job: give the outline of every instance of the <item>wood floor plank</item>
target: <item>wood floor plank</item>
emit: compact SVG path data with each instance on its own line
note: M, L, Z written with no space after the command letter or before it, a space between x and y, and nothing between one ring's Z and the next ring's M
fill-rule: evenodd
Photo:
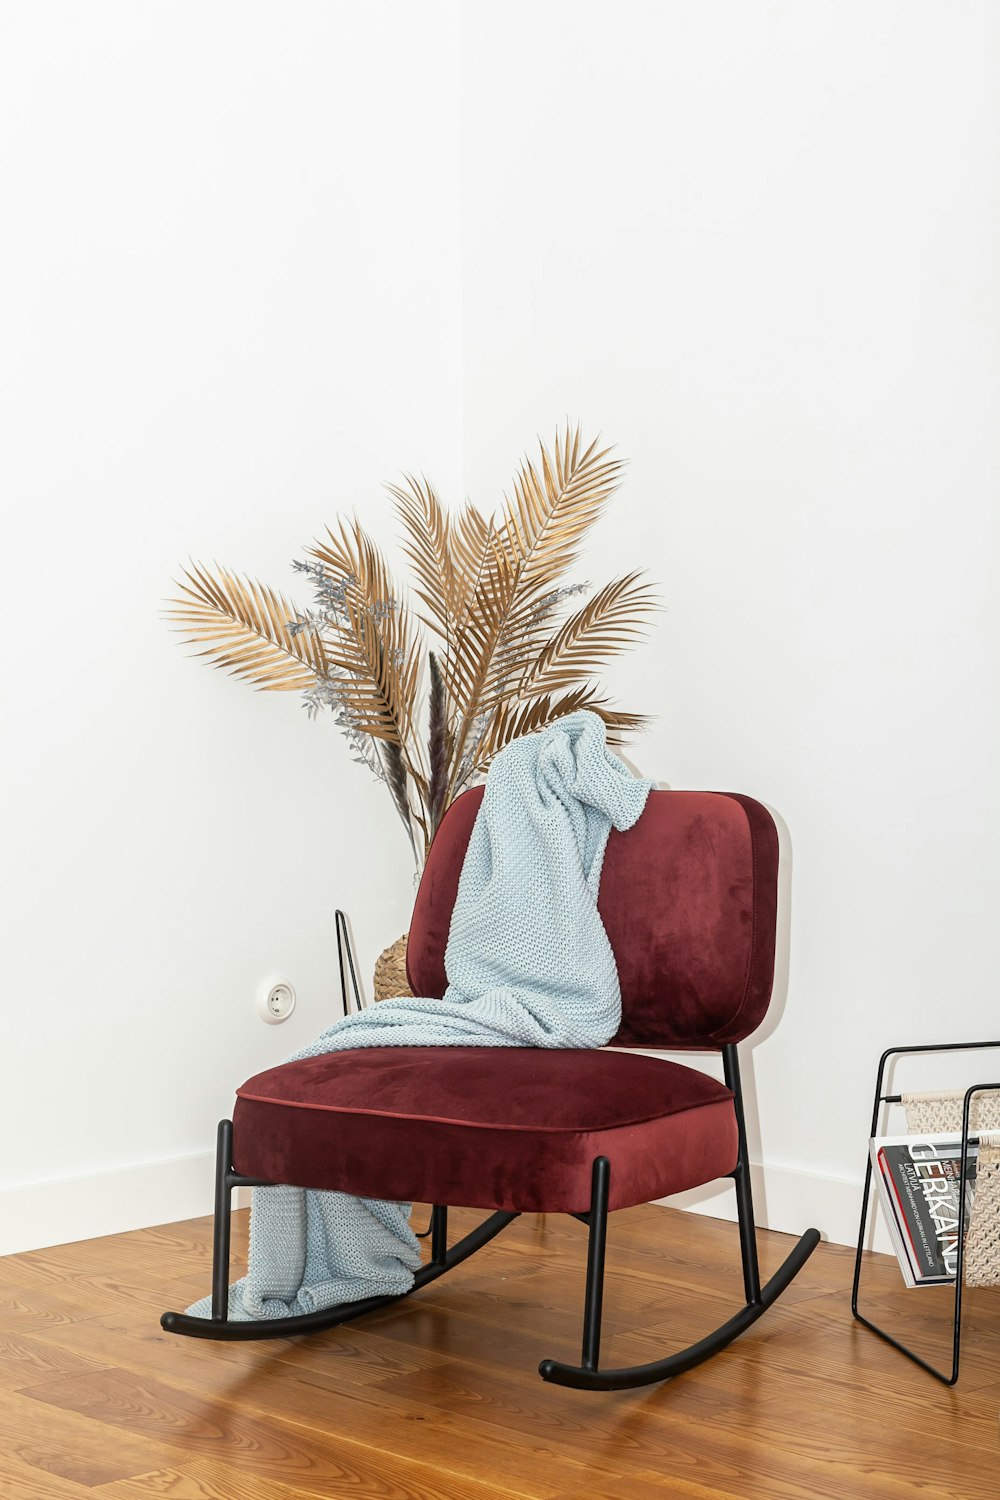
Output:
M458 1424L452 1416L415 1402L397 1401L392 1422L387 1422L385 1403L374 1392L372 1401L292 1377L271 1385L267 1404L281 1408L266 1415L258 1406L259 1388L254 1381L236 1381L224 1396L202 1396L147 1375L111 1368L93 1376L52 1379L21 1393L29 1399L169 1446L184 1457L221 1459L281 1483L293 1483L308 1493L329 1494L331 1484L371 1468L377 1455L386 1454L392 1463L419 1463L461 1483L477 1482L481 1467L519 1495L543 1497L553 1485L539 1470L564 1471L566 1484L585 1475L585 1468L537 1444L534 1454L510 1445L490 1427L474 1423Z
M614 1394L581 1393L546 1385L536 1376L539 1357L578 1357L586 1232L570 1219L526 1214L470 1262L422 1294L348 1327L306 1339L223 1345L168 1336L158 1328L157 1312L208 1290L211 1220L198 1220L0 1261L0 1487L0 1500L63 1500L66 1493L127 1500L276 1500L326 1495L388 1500L626 1500L910 1500L919 1495L999 1500L1000 1293L970 1297L966 1362L958 1389L947 1391L850 1318L853 1251L822 1245L782 1301L719 1358L664 1386ZM706 1333L743 1300L737 1236L733 1224L646 1206L614 1215L609 1239L606 1364L654 1358ZM869 1256L863 1283L873 1306L928 1339L948 1330L932 1294L902 1290L894 1260ZM763 1233L760 1256L765 1276L788 1253L790 1237ZM473 1211L452 1210L453 1239L484 1217ZM246 1213L236 1216L234 1272L246 1245Z
M0 1333L0 1388L14 1391L26 1385L38 1382L51 1375L82 1373L99 1367L106 1362L87 1354L79 1354L33 1336ZM70 1328L78 1325L58 1325Z
M69 1411L60 1414L57 1420L44 1407L16 1392L4 1392L0 1398L0 1476L8 1476L12 1465L41 1477L39 1483L65 1481L89 1488L167 1466L177 1456L173 1450L145 1436L134 1438L123 1432L110 1441L107 1428Z
M0 1331L23 1335L64 1323L70 1323L91 1318L102 1313L113 1314L119 1304L111 1293L100 1294L95 1289L70 1281L50 1287L25 1287L0 1277Z
M610 1219L607 1251L609 1277L621 1270L647 1274L682 1295L697 1293L741 1302L744 1294L737 1224L698 1217L700 1227L696 1248L687 1232L678 1232L676 1211L651 1208L645 1218L637 1220L627 1229L619 1229L616 1215ZM782 1297L788 1305L843 1286L848 1266L853 1267L853 1254L843 1247L823 1245L823 1256L812 1255ZM770 1232L760 1236L760 1270L762 1283L776 1272L797 1241L795 1236ZM647 1215L663 1214L665 1224Z
M596 1482L586 1496L586 1500L665 1500L671 1496L678 1500L746 1500L750 1490L720 1490L717 1485L705 1485L667 1473L657 1473L651 1471ZM768 1481L768 1490L757 1493L753 1500L801 1500L811 1500L798 1485L787 1485L777 1481ZM582 1500L581 1496L574 1496L573 1491L563 1490L548 1500Z
M157 1314L164 1309L165 1298L181 1309L210 1290L211 1244L194 1250L166 1235L156 1236L155 1231L138 1231L128 1235L111 1236L0 1259L0 1318L2 1314L2 1289L8 1285L25 1299L40 1301L46 1292L57 1298L86 1299L88 1288L100 1295L94 1310L132 1302ZM242 1214L242 1223L234 1228L232 1264L234 1276L240 1273L241 1255L245 1255L247 1213Z
M588 1403L581 1393L541 1387L533 1393L513 1383L465 1366L446 1366L426 1376L424 1398L452 1412L474 1411L481 1419L505 1428L514 1442L536 1442L542 1434L551 1448L569 1453L584 1451L605 1464L670 1474L727 1494L787 1496L803 1492L803 1471L822 1467L862 1473L885 1449L881 1413L858 1426L855 1412L838 1410L819 1389L804 1393L812 1408L819 1404L833 1421L804 1440L801 1425L794 1439L782 1442L782 1422L765 1393L705 1387L695 1375L682 1378L669 1389L618 1393L612 1401ZM939 1458L950 1452L956 1470L981 1485L994 1480L993 1460L974 1453L958 1453L945 1441ZM909 1470L906 1479L912 1494L924 1435L903 1432L893 1438L898 1447L910 1446ZM389 1382L387 1393L392 1399L406 1393L407 1379ZM819 1486L816 1495L840 1494ZM888 1493L901 1494L904 1487L898 1482ZM906 1473L906 1462L893 1461Z
M615 1214L610 1221L607 1254L605 1304L611 1310L624 1303L641 1312L650 1300L667 1313L671 1306L696 1296L729 1309L724 1318L743 1303L744 1292L737 1226L707 1221L715 1227L702 1255L691 1251L688 1243L670 1235L668 1228L655 1228L641 1240L636 1232L620 1228ZM517 1280L559 1279L562 1303L567 1309L582 1306L587 1251L585 1227L577 1224L575 1233L558 1236L538 1220L556 1216L523 1216L483 1253L484 1269L496 1270L496 1292L502 1292L507 1267L516 1268ZM783 1296L783 1303L788 1306L844 1285L841 1271L823 1273L813 1268L814 1255ZM765 1240L761 1257L762 1280L777 1270L795 1242L794 1237L776 1234ZM669 1219L672 1210L648 1209Z
M946 1395L946 1389L851 1317L847 1290L803 1306L788 1338L782 1344L767 1330L765 1354L773 1353L774 1363L788 1374L798 1363L838 1381L847 1380L859 1400L876 1389L905 1393L921 1404L926 1401L928 1383ZM954 1395L964 1397L1000 1379L1000 1293L994 1314L986 1319L974 1311L969 1318L964 1337L961 1376ZM951 1346L950 1325L935 1330L937 1346L925 1348L944 1366L950 1367ZM916 1317L925 1331L928 1325L923 1314L911 1311L898 1321L886 1310L885 1325L903 1336L918 1330L906 1327L906 1319ZM915 1291L910 1296L920 1298L921 1292Z
M584 1452L591 1464L615 1465L634 1456L638 1462L669 1461L671 1449L649 1426L631 1435L619 1419L643 1397L628 1392L609 1405L605 1397L594 1403L585 1396L524 1378L533 1368L524 1361L520 1333L514 1333L518 1357L493 1365L475 1359L449 1368L446 1376L432 1367L408 1372L404 1379L384 1369L377 1389L368 1393L375 1404L368 1412L349 1406L353 1432L378 1433L385 1409L414 1416L436 1408L442 1421L455 1422L477 1450L476 1465L492 1456L494 1474L510 1462L504 1448L545 1450L573 1462ZM166 1359L172 1382L196 1386L203 1395L286 1420L322 1424L336 1411L342 1366L334 1357L325 1371L319 1360L311 1369L295 1372L299 1383L283 1376L259 1345L248 1362L246 1345L224 1346L245 1351L239 1371L218 1359L220 1346L175 1339L151 1330L106 1330L92 1323L78 1329L59 1330L52 1339L80 1341L96 1337L96 1352L117 1355L154 1378L162 1376ZM448 1311L438 1313L450 1337L465 1331L473 1354L483 1345L483 1326ZM642 1345L636 1352L652 1358L660 1345ZM524 1476L519 1462L509 1482ZM300 1382L317 1386L314 1391L302 1391Z
M421 1399L421 1378L442 1361L437 1353L397 1358L400 1345L371 1334L356 1339L357 1356L343 1340L349 1329L326 1341L303 1341L293 1347L290 1360L283 1348L275 1358L268 1345L237 1344L221 1345L172 1337L142 1323L130 1312L128 1326L105 1327L103 1320L52 1331L48 1341L85 1349L110 1361L114 1358L157 1381L167 1373L173 1384L198 1389L203 1395L293 1423L302 1422L315 1429L337 1420L343 1393L355 1384L382 1386L386 1380L406 1373L414 1377L411 1403L397 1399L393 1406L413 1420L427 1414L427 1403ZM361 1415L356 1407L349 1408L355 1432L363 1414L365 1431L378 1432L386 1404L377 1391L371 1395L376 1404ZM482 1459L495 1449L494 1463L509 1463L509 1456L495 1457L507 1439L501 1431L487 1438L473 1427L469 1435L477 1440ZM552 1422L536 1433L539 1443L553 1436ZM466 1481L475 1477L475 1466L465 1465ZM574 1448L563 1445L560 1451L572 1460Z
M950 1299L939 1294L946 1289L930 1288L910 1291L903 1290L867 1299L859 1305L861 1311L885 1331L908 1345L939 1368L950 1370L952 1357L953 1315ZM966 1389L973 1384L990 1384L1000 1379L1000 1287L966 1294L962 1320L961 1378ZM879 1339L865 1330L865 1336Z
M532 1445L542 1443L567 1457L583 1454L613 1474L622 1467L644 1469L663 1464L669 1467L675 1454L672 1440L664 1434L657 1412L649 1412L647 1396L626 1391L612 1404L605 1400L586 1401L585 1394L538 1382L530 1387L517 1377L455 1363L427 1372L421 1381L421 1400L459 1417L472 1417L496 1427L512 1443ZM392 1404L415 1395L414 1376L387 1381L382 1388Z
M9 1454L4 1454L0 1462L0 1500L91 1500L96 1492L77 1483L25 1466Z
M843 1360L837 1378L799 1358L793 1381L767 1355L741 1340L717 1360L674 1382L660 1407L661 1435L680 1448L691 1433L712 1426L711 1452L734 1463L755 1462L758 1487L765 1478L802 1481L800 1471L821 1465L832 1474L839 1474L844 1493L916 1494L932 1475L936 1484L951 1483L945 1476L961 1475L964 1488L947 1492L964 1498L997 1494L997 1411L977 1393L949 1392L924 1376L918 1399L908 1400L895 1394L904 1377L894 1363L899 1357L883 1346L890 1358L883 1370L881 1386L858 1387ZM854 1474L855 1490L846 1488L849 1474ZM829 1494L842 1493L831 1484Z
M209 1465L200 1472L195 1464L188 1468L157 1471L128 1480L114 1483L90 1492L90 1500L299 1500L305 1491L263 1479L258 1476L230 1472L224 1469L213 1472Z
M265 1372L277 1380L292 1370L304 1377L311 1368L344 1389L374 1384L388 1377L431 1368L442 1361L438 1354L389 1340L350 1324L325 1339L283 1339L227 1343L176 1337L163 1333L156 1318L144 1310L129 1308L123 1313L78 1324L60 1324L33 1336L40 1342L103 1363L163 1374L199 1389L219 1371L235 1365L245 1372Z
M444 1475L415 1462L400 1464L381 1454L370 1456L355 1448L350 1462L345 1461L339 1476L326 1475L322 1495L333 1497L343 1496L358 1500L509 1500L519 1498L492 1485L484 1486L467 1478ZM197 1463L181 1469L157 1472L88 1492L91 1500L305 1500L316 1496L317 1490L263 1479L256 1473L239 1473L208 1463Z
M917 1433L925 1429L932 1404L929 1376L884 1346L876 1350L859 1327L855 1336L838 1327L804 1326L786 1322L781 1335L741 1339L700 1375L699 1386L740 1403L752 1388L755 1399L787 1403L790 1390L795 1390L802 1401L821 1404L831 1418L839 1414L848 1425L857 1411L881 1413L894 1424ZM935 1426L945 1440L980 1442L991 1437L995 1412L978 1386L967 1388L961 1385L954 1390L933 1386L938 1395ZM674 1406L684 1407L687 1381L676 1386Z

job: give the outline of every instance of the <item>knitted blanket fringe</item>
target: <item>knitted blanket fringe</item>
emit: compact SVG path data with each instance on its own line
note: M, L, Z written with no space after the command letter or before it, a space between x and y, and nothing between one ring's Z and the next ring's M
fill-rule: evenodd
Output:
M504 1046L554 1048L591 1048L605 1045L620 1027L621 998L615 959L596 906L601 870L610 827L625 831L641 816L652 782L636 778L607 747L602 720L581 710L507 746L493 763L463 866L445 956L448 987L443 998L393 998L336 1023L289 1061L335 1051L383 1046ZM406 1293L420 1262L419 1244L409 1223L410 1205L281 1185L253 1189L248 1274L229 1288L229 1318L243 1320L292 1316L371 1296ZM209 1316L209 1297L188 1309L194 1315Z

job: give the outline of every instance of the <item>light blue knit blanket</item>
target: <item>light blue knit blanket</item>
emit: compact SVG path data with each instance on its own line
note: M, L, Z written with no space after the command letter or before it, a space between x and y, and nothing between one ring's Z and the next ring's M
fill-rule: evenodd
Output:
M642 811L652 783L636 778L607 747L603 722L594 714L580 711L507 746L492 764L463 866L445 956L448 987L443 999L406 997L389 1000L337 1022L295 1057L302 1058L346 1049L385 1046L505 1046L589 1049L605 1045L620 1027L621 1000L615 959L596 905L609 829L630 829ZM291 1316L358 1299L409 1291L420 1262L419 1244L409 1223L410 1205L287 1186L254 1188L247 1275L230 1288L229 1318L241 1320ZM194 1315L209 1316L210 1297L188 1309Z

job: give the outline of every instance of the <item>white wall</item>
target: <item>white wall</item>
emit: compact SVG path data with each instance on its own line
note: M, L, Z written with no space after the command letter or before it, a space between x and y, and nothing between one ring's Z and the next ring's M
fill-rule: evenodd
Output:
M380 486L403 468L425 469L448 495L459 492L459 277L456 26L452 3L100 4L6 7L0 56L0 252L4 646L2 821L4 998L0 1108L0 1252L208 1210L215 1121L231 1109L233 1084L288 1054L333 1018L337 986L332 911L340 903L352 914L364 966L405 927L411 893L407 846L384 793L353 765L331 722L309 724L296 696L262 695L185 657L158 613L185 558L216 559L304 597L289 563L337 512L355 507L384 539L395 529ZM299 986L298 1013L283 1027L265 1027L252 1012L258 981L277 970Z
M745 790L775 807L788 825L793 862L790 973L785 1011L750 1055L760 1108L753 1153L766 1164L764 1219L792 1230L812 1218L836 1238L853 1238L875 1062L888 1044L999 1034L995 948L1000 826L998 781L997 412L1000 407L1000 10L989 4L870 3L748 4L743 0L513 4L462 7L465 486L477 498L497 492L520 448L568 414L613 440L632 462L628 480L585 565L595 582L640 563L661 583L667 609L652 644L613 672L620 699L659 718L632 758L675 786ZM931 1087L939 1069L908 1075Z
M851 1238L874 1063L884 1044L997 1030L992 932L997 893L997 481L999 12L991 4L866 3L451 3L99 4L8 7L0 56L2 488L6 528L3 764L4 1086L0 1091L0 1251L207 1211L213 1123L230 1108L233 1082L281 1059L334 1013L333 906L352 912L365 965L406 923L406 846L383 793L351 764L330 723L309 725L295 700L261 695L185 659L157 613L184 557L215 558L302 595L287 563L332 515L356 505L383 538L393 529L379 484L402 467L425 469L448 495L495 499L524 446L567 414L619 444L631 474L582 571L596 581L641 561L662 584L667 610L650 645L612 673L620 699L659 716L632 758L673 785L744 789L773 805L787 822L793 862L788 997L750 1057L762 1218L787 1229L813 1218L835 1238ZM277 970L299 985L299 1012L285 1027L265 1028L251 1012L257 982Z

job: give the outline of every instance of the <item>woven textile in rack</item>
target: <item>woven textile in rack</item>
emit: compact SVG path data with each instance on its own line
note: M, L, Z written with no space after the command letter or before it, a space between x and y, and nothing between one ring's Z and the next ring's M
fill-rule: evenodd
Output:
M1000 1092L985 1092L973 1097L970 1114L970 1130L980 1137L976 1174L976 1189L970 1223L966 1234L964 1258L964 1282L970 1286L1000 1286ZM909 1134L924 1134L961 1131L964 1094L960 1092L901 1094Z

